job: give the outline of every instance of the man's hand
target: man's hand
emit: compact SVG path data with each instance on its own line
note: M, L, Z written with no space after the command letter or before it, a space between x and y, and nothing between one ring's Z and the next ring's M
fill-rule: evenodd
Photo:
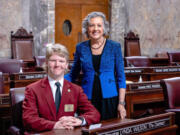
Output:
M54 124L54 129L74 129L74 127L79 126L81 126L82 122L83 121L75 117L69 116L64 116L60 118L58 122L56 122L55 126Z
M54 129L73 129L73 127L69 126L63 125L61 121L60 121L56 122L56 123L53 128Z
M64 124L62 125L67 125L75 127L76 126L80 126L82 124L82 120L79 119L75 117L69 116L64 116L60 118L59 121L60 121Z

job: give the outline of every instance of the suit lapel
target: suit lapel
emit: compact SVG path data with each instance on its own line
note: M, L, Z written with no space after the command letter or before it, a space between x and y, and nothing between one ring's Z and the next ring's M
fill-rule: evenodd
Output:
M56 119L56 108L52 93L49 83L47 76L42 82L42 85L41 85L44 90L45 88L45 94L44 95L46 99L48 106L55 121Z
M90 68L94 69L93 65L92 56L92 52L90 48L90 40L88 40L88 42L87 40L83 46L82 51L84 57L85 55L84 61L85 59L86 63L88 63Z
M101 57L99 70L101 73L101 71L105 66L107 63L103 63L108 59L108 56L107 53L108 55L107 51L109 51L110 47L109 49L110 45L109 47L109 41L110 40L106 39L105 45L102 52Z

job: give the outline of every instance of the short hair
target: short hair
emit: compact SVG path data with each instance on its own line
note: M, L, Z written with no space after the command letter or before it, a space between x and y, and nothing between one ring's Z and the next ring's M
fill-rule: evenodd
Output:
M82 33L85 34L89 39L88 31L88 27L91 19L97 17L101 17L103 20L103 25L104 23L103 27L104 35L107 36L109 35L109 24L107 20L106 21L106 16L101 12L92 12L88 14L84 19L82 23Z
M46 61L48 61L50 57L54 54L56 54L66 59L67 63L69 60L69 53L67 49L64 45L60 44L54 44L50 43L46 45ZM47 73L48 70L48 67L46 63L44 66L43 66Z
M64 45L60 44L47 44L46 49L46 60L47 60L55 53L60 56L63 57L68 61L69 61L69 53L67 49Z

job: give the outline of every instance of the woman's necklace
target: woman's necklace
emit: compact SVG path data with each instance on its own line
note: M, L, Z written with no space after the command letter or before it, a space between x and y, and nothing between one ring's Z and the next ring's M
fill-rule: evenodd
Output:
M91 49L92 49L96 50L102 47L103 46L106 39L104 37L103 43L102 41L102 45L101 43L98 47L92 47L91 45Z

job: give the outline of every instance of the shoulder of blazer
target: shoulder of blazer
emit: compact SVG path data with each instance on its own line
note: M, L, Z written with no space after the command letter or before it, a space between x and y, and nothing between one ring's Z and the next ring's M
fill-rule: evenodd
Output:
M35 82L28 85L27 87L35 87L39 86L43 87L47 87L48 84L49 86L48 78L46 77L44 78L43 78Z
M78 54L85 53L88 51L89 51L89 40L82 42L77 44L76 49L76 51Z
M77 44L76 48L89 47L89 40L88 40L81 42Z
M118 42L113 40L107 39L107 44L116 45L114 46L119 46L120 44L120 46L122 45Z

